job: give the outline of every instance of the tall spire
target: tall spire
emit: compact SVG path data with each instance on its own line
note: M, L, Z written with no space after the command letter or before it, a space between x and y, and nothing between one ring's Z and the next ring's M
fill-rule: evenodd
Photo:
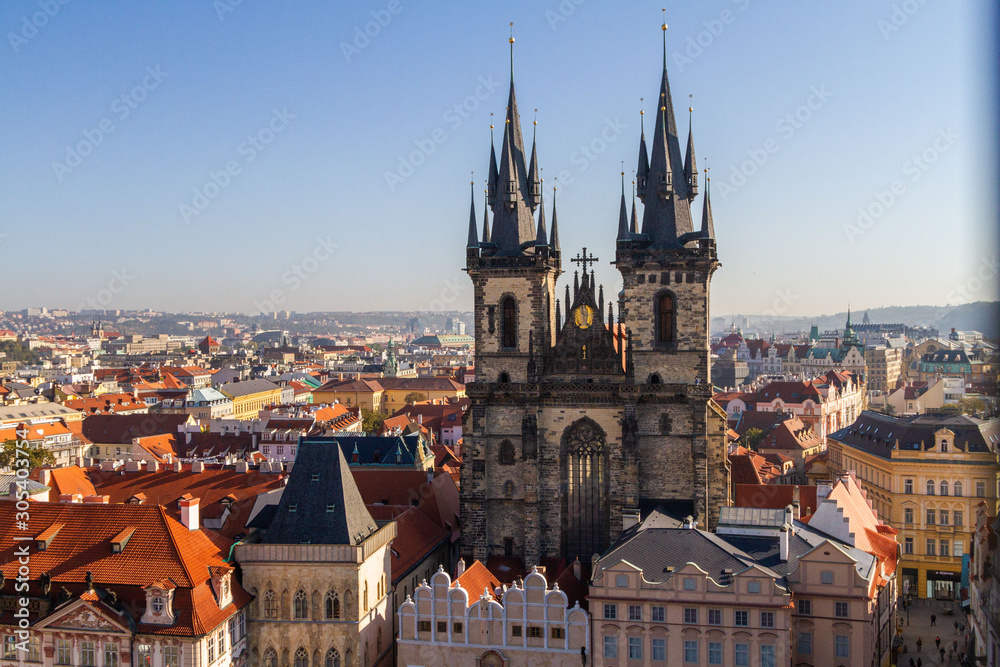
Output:
M644 110L641 105L640 114L640 119L641 133L637 173L639 196L641 200L645 203L645 193L647 185L649 166L648 152L644 132Z
M703 207L701 225L701 236L714 239L715 238L714 225L710 197L710 178L708 175L708 169L705 169L706 192L703 198Z
M621 194L617 241L622 242L626 242L630 240L628 212L626 202L624 183L624 170L621 173Z
M556 198L556 192L557 188L553 186L553 202L552 206L553 210L552 215L552 225L549 243L549 245L553 251L557 251L560 249L559 244L559 239L557 219Z
M543 196L539 195L539 208L537 228L535 245L538 247L548 246L548 235L546 227Z
M483 222L482 244L490 243L489 213L489 190L488 187L485 191L485 200Z
M471 197L470 217L469 224L467 248L474 249L479 247L479 242L477 236L477 224L476 220L474 181L470 183Z
M677 131L666 65L664 61L654 134L654 139L645 191L642 231L648 238L651 248L675 248L679 246L678 237L693 230L687 184L683 177L684 167ZM664 21L662 27L665 45L667 25ZM644 192L640 186L640 196Z
M526 244L531 244L536 238L535 222L531 205L532 197L527 175L524 146L516 98L512 69L497 182L497 191L491 240L498 246L497 254L501 256L517 256L522 254ZM512 54L514 39L512 35L510 41Z
M689 108L689 132L684 167L684 175L686 183L688 186L688 199L692 200L698 195L698 172L696 164L695 152L693 138L693 106Z

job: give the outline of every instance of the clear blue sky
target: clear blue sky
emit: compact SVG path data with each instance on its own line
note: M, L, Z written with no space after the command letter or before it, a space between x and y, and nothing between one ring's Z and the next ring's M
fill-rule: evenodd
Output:
M282 310L470 308L473 294L463 268L471 170L475 173L479 217L488 158L490 112L503 116L508 75L508 22L515 21L515 79L526 137L536 109L539 154L547 189L559 172L567 172L558 195L563 250L586 246L603 260L597 277L613 295L620 284L613 260L622 160L631 180L637 154L640 98L655 99L661 65L661 5L648 2L336 2L278 3L228 0L155 3L7 0L0 7L0 146L0 261L6 269L0 308L77 307L97 298L109 308L254 311L277 290ZM713 283L712 312L816 314L894 304L931 304L996 298L996 83L989 0L820 1L708 0L668 5L668 61L675 106L686 138L688 95L692 93L698 166L712 166L715 222L722 265ZM433 135L442 140L406 178L390 187L386 175ZM579 150L587 144L603 150L589 160ZM921 168L910 160L924 153L934 162ZM858 225L860 207L879 215ZM892 203L878 207L895 182ZM84 157L66 154L83 142ZM196 188L214 197L196 202ZM799 113L798 127L781 119ZM893 16L893 4L913 12ZM755 153L762 165L744 164Z

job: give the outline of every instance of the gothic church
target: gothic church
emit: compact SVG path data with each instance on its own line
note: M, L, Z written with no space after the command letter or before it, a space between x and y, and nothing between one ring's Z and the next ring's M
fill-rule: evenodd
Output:
M606 300L588 265L597 260L586 252L572 260L580 264L560 301L556 285L563 271L554 191L550 229L547 225L535 142L526 156L512 74L500 154L491 146L485 217L480 231L473 202L468 233L466 269L474 285L475 382L466 387L473 404L466 416L461 479L462 553L483 560L495 555L521 558L527 567L549 558L588 561L605 550L638 515L660 506L675 515L692 515L705 527L714 527L721 507L729 504L729 473L725 441L726 415L711 399L709 328L709 284L718 264L707 182L700 229L694 230L691 207L700 189L691 130L683 156L667 79L666 48L651 153L641 132L636 186L643 205L640 228L634 201L630 219L623 185L613 263L621 273L623 285L616 304Z

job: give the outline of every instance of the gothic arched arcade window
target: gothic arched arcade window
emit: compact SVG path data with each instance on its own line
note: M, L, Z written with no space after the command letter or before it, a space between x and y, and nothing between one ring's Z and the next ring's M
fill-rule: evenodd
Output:
M263 598L264 619L274 619L278 618L278 605L274 591L270 589L265 591ZM266 667L266 655L265 657L265 667Z
M306 594L303 590L299 589L295 594L293 603L294 615L295 620L308 619L308 602Z
M263 663L263 667L278 667L277 662L277 655L276 651L272 648L268 648L264 654Z
M300 647L296 651L294 659L294 667L309 667L309 661L308 654L304 648Z
M341 667L341 663L339 654L335 648L330 648L326 655L325 662L325 667Z
M674 341L675 321L675 305L673 295L665 292L659 295L656 299L656 341L659 343L669 343Z
M594 553L602 553L608 543L608 506L607 451L605 437L599 426L590 419L582 419L568 428L562 437L565 454L565 478L566 484L564 526L565 553L570 557L590 558Z
M340 602L336 592L331 590L326 594L325 603L325 616L327 620L338 619L340 618Z
M513 443L509 440L503 440L500 445L498 461L502 464L511 464L515 463L515 451Z

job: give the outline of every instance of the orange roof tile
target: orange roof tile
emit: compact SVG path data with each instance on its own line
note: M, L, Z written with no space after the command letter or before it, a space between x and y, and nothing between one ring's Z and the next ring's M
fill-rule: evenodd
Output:
M452 585L459 585L469 593L469 607L476 603L486 590L491 597L495 597L494 590L501 585L498 579L479 560L475 560L455 581Z

